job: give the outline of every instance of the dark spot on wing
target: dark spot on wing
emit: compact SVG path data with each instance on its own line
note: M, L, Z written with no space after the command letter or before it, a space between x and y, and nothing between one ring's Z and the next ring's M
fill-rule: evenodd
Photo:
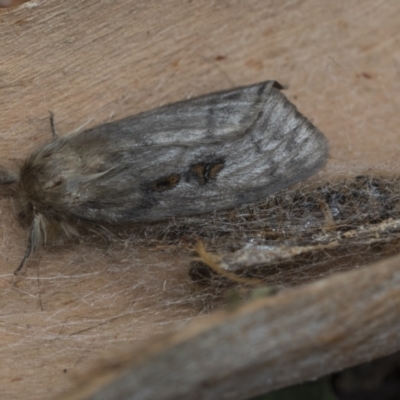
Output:
M191 176L197 180L199 184L203 185L207 183L212 180L216 180L218 174L223 168L226 162L222 159L219 159L212 162L206 163L208 162L203 162L191 165L189 172L189 180Z
M180 180L180 175L178 174L173 174L157 179L156 181L152 182L150 186L150 190L158 192L163 192L171 189L178 185L178 184Z

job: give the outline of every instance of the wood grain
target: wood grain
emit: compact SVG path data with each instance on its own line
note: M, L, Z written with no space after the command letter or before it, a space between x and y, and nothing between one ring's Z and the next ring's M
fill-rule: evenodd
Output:
M272 297L254 301L233 312L220 312L205 320L191 324L183 331L161 337L130 353L116 357L91 372L77 389L65 396L63 400L160 399L243 399L293 384L316 378L328 373L388 354L399 349L400 331L400 275L399 270L400 256L363 269L336 275L309 285L289 290Z

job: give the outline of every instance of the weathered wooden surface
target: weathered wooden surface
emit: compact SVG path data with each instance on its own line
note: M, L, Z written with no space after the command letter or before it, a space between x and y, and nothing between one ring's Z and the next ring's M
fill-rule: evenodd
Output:
M16 168L27 153L50 137L48 111L54 111L59 133L64 134L83 125L90 126L194 95L273 78L288 86L287 95L327 136L331 145L331 161L322 174L380 168L386 170L398 167L399 150L400 52L398 48L400 5L395 1L377 3L371 0L338 3L326 1L205 1L88 1L82 2L36 0L17 8L0 10L0 100L2 115L0 122L1 164ZM121 241L107 251L101 242L50 247L30 262L24 274L15 281L12 274L26 247L27 231L17 223L18 204L11 189L1 191L0 201L2 238L0 258L2 296L0 302L2 364L0 371L1 398L51 398L74 386L79 376L103 354L127 348L178 324L182 326L209 307L210 295L195 287L188 279L187 253L138 248L132 240ZM374 354L359 347L351 359L355 362L385 353L378 345ZM375 320L360 322L359 331L370 330L369 338L376 334ZM333 363L333 368L345 367L344 353L356 348L337 348L337 360L344 360L342 365ZM275 314L277 327L285 325L285 315ZM292 341L297 337L297 330L289 333ZM284 383L274 379L275 387ZM355 310L351 318L359 318Z
M289 290L277 296L254 301L233 312L216 313L210 318L194 323L181 332L154 340L140 349L113 359L87 376L83 384L63 400L162 399L243 399L295 383L317 378L324 374L390 353L399 349L400 335L400 256L388 260L363 269L340 274L309 285Z

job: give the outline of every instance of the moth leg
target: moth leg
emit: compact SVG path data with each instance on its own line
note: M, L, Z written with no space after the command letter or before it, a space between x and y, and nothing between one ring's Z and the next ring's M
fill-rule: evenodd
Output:
M24 256L19 265L17 269L15 269L14 274L15 275L17 275L22 269L26 261L29 257L31 255L32 249L32 245L29 241Z
M50 123L52 134L53 139L57 138L58 136L55 125L54 117L54 113L51 111L49 112L50 116Z
M17 275L19 271L21 271L26 261L30 256L32 254L33 246L33 238L35 225L33 223L32 225L28 240L28 244L23 257L18 267L14 272L14 275Z
M23 267L26 261L30 256L35 249L43 242L42 232L46 235L45 231L43 232L43 220L42 215L38 213L35 216L32 223L29 235L27 249L26 247L25 253L18 267L14 272L14 275L17 275L18 273ZM44 240L45 242L45 237Z

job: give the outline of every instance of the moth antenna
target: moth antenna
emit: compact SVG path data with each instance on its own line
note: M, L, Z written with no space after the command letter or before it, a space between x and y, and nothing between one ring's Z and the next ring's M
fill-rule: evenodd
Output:
M57 138L58 136L55 125L54 114L52 111L49 111L50 117L50 122L52 134L53 139Z
M41 218L40 214L36 214L34 218L30 231L29 235L27 249L26 247L25 253L18 267L14 272L14 275L17 275L22 269L23 268L26 261L30 256L32 252L37 246L40 240L40 222ZM39 235L38 237L38 233L39 231Z

